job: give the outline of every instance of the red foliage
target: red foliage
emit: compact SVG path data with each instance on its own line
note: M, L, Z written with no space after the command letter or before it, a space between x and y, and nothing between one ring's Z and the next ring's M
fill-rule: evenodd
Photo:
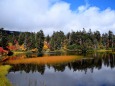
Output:
M7 53L9 51L2 49L4 48L0 47L0 54Z
M0 53L4 52L3 51L3 48L1 46L0 48Z

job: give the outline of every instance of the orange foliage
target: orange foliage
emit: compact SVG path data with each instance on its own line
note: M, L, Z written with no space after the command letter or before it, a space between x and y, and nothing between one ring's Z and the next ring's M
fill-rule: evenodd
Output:
M13 50L17 50L16 46L8 46L8 49Z
M18 50L19 48L18 42L14 45L11 43L7 43L9 44L8 49L13 50Z

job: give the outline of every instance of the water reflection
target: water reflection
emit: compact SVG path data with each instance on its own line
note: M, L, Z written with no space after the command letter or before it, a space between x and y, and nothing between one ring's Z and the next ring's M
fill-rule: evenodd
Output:
M74 61L70 63L57 64L53 65L46 65L28 64L23 64L11 65L13 66L8 75L8 77L13 84L13 85L22 86L114 86L115 84L115 67L115 55L111 54L101 54L94 56L94 58L90 58L88 59L86 58L79 60Z
M50 67L54 68L55 72L58 71L59 71L63 72L67 66L70 70L73 69L73 71L78 71L76 70L80 71L84 71L87 72L87 69L91 69L92 73L94 68L99 70L100 69L102 68L102 64L105 64L103 65L111 68L114 68L115 66L115 55L111 54L106 54L108 55L103 55L103 57L99 57L91 58L87 59L89 58L80 59L82 60L77 60L73 62L60 64L50 65L44 65L30 64L23 64L11 65L13 66L11 70L9 70L13 72L20 71L26 71L24 72L29 73L30 71L34 72L38 71L39 73L44 74L46 66L47 67L50 69Z

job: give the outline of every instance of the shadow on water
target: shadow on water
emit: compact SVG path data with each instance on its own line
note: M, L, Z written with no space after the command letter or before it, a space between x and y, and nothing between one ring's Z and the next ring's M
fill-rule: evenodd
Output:
M115 74L114 76L115 70L115 55L113 54L106 54L108 53L100 54L101 53L97 54L89 55L93 57L88 59L84 58L80 60L77 60L72 62L60 64L50 65L46 65L28 64L20 64L12 65L12 69L9 72L8 76L7 76L11 82L15 85L22 86L55 86L91 86L111 86L115 85ZM21 79L23 80L20 80Z

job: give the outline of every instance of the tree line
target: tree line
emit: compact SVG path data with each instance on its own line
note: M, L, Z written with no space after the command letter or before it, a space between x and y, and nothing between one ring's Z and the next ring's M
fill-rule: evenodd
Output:
M0 47L6 48L8 45L9 47L8 43L12 43L14 46L17 42L21 47L21 44L22 46L23 44L26 49L26 50L30 50L36 48L37 48L39 53L41 53L43 51L44 43L45 42L49 45L48 49L52 51L59 50L81 50L82 52L86 52L87 50L102 49L112 49L114 52L115 48L115 36L111 30L110 32L110 30L106 33L101 34L100 31L98 31L92 32L90 28L89 31L86 31L84 27L82 31L78 31L74 32L76 31L69 32L66 34L65 35L63 31L54 31L52 35L50 37L49 35L45 36L43 31L41 30L36 33L34 32L24 32L12 31L4 30L4 28L1 28L0 31Z

